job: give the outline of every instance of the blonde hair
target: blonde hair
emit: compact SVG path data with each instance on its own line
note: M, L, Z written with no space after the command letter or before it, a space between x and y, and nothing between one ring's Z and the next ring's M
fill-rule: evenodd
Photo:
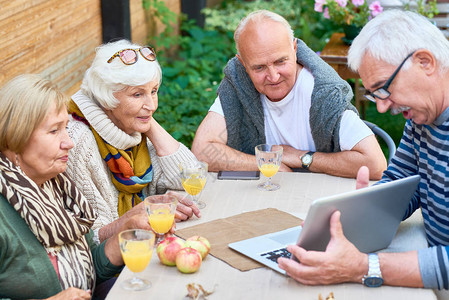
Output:
M58 89L48 80L36 74L24 74L16 77L4 85L0 90L0 151L9 150L18 153L22 153L31 135L44 119L53 103L55 103L58 112L65 108L68 100L67 96Z

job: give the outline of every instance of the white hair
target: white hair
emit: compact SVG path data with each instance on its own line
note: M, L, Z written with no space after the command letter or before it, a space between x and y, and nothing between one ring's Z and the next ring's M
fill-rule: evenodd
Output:
M294 33L290 25L285 18L280 15L270 11L266 10L258 10L253 12L252 12L240 21L234 33L234 39L236 46L238 55L240 54L239 45L239 39L241 34L249 23L255 23L264 21L269 20L282 24L286 29L290 40L293 44L294 37Z
M90 67L85 73L81 87L81 90L94 101L103 108L108 109L114 109L120 103L112 94L129 86L136 86L143 85L151 81L157 81L161 84L162 76L161 67L157 61L149 61L143 58L139 52L137 55L137 62L131 65L125 65L119 57L114 58L110 63L106 62L117 52L124 49L139 49L141 46L126 40L119 40L119 41L103 44L96 49L96 55Z
M358 72L363 56L368 53L377 60L385 62L392 65L399 65L407 55L419 49L427 49L432 53L439 64L440 72L445 72L449 67L449 42L441 31L426 18L414 12L397 10L388 10L375 17L365 25L360 33L354 40L349 50L348 57L348 64L353 71ZM409 61L404 66L405 70L411 65Z

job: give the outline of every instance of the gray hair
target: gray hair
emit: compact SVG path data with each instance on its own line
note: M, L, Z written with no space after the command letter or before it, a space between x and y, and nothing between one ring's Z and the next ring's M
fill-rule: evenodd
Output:
M449 68L449 42L441 31L426 18L414 12L397 10L389 10L382 13L367 23L359 34L354 40L348 54L348 64L352 70L356 72L359 70L363 57L367 52L376 59L392 65L399 65L404 58L410 53L419 49L427 49L432 53L439 64L440 72L443 72ZM406 69L412 64L408 61L403 68Z
M266 10L259 10L252 12L240 21L234 33L234 38L238 54L240 54L239 43L239 39L241 34L249 23L255 23L264 21L269 20L282 24L286 29L289 35L290 40L291 40L293 44L294 37L294 33L290 25L286 19L280 15L270 11Z
M114 58L110 63L106 62L117 52L126 48L135 49L139 49L141 46L130 42L126 40L120 40L118 41L109 43L102 45L96 49L96 55L90 67L86 72L81 86L81 90L103 108L108 109L114 109L120 103L112 94L129 86L136 86L143 85L151 81L157 81L161 84L162 76L161 67L157 61L149 61L143 58L139 52L137 62L131 65L125 65L119 57Z

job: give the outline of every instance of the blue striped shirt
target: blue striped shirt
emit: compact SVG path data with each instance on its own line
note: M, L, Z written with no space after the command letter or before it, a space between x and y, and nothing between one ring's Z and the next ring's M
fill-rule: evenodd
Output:
M419 125L410 120L406 123L401 141L397 151L388 168L384 173L380 182L385 182L417 174L421 175L421 180L415 193L410 203L404 219L408 218L416 210L421 208L424 222L425 230L429 248L418 250L419 265L424 287L428 288L449 289L449 107L437 119L432 125Z

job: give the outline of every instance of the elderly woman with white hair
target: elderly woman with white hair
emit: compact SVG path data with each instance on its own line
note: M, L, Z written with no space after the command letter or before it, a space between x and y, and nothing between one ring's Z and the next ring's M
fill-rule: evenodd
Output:
M94 240L98 243L113 235L124 221L135 221L135 227L149 229L148 219L142 201L146 196L163 193L169 190L183 190L179 174L179 163L183 161L197 160L187 147L177 141L159 125L153 116L158 107L158 92L162 78L161 68L156 59L156 53L151 47L135 45L125 39L99 46L91 67L86 71L80 90L73 96L68 108L73 118L69 121L68 131L75 145L70 152L67 172L99 215L93 227L95 235ZM185 197L178 204L176 215L177 221L200 215L199 209Z

